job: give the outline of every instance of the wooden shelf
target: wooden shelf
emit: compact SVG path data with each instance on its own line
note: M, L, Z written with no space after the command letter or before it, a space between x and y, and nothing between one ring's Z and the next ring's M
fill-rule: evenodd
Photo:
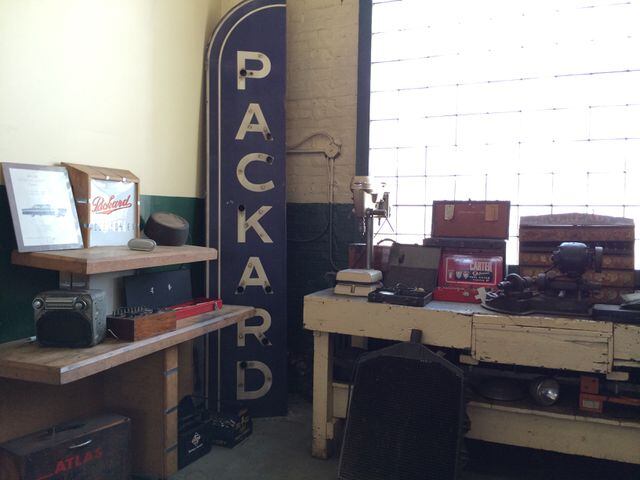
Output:
M188 263L213 260L217 259L217 250L210 248L187 245L179 247L158 246L151 252L134 251L125 246L109 247L95 247L83 249L40 252L23 253L12 251L12 263L16 265L32 267L84 275L88 275Z
M135 342L128 342L108 338L102 343L91 348L77 349L43 347L28 338L0 345L0 377L56 385L66 384L101 372L217 330L255 316L254 307L224 305L221 310L207 313L179 320L177 330Z

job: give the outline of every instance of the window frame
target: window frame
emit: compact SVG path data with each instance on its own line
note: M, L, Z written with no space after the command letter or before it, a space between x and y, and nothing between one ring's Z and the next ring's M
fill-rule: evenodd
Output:
M357 112L355 175L369 175L370 106L371 64L372 29L372 22L373 0L359 0L358 56L357 77Z

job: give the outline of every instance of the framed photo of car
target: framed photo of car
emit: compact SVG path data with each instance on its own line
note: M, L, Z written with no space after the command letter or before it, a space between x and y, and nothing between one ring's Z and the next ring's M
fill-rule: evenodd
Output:
M71 186L66 168L62 167L3 163L2 168L19 252L26 252L83 248L83 243Z

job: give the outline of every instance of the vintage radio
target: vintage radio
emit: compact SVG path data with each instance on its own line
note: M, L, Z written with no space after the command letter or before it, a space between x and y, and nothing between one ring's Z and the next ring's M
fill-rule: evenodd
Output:
M130 454L130 418L112 414L104 414L90 418L69 422L13 440L0 445L0 479L5 480L81 479L86 480L102 479L117 480L126 480L130 478L131 463Z
M42 292L35 297L32 303L34 314L37 341L44 346L79 348L92 346L101 342L104 338L106 330L106 293L101 290L58 290Z

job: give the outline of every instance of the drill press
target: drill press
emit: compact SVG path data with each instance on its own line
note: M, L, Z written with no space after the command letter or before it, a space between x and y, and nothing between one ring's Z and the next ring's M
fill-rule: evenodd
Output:
M389 193L384 191L385 183L377 182L371 177L365 176L354 176L350 186L353 196L354 207L353 212L358 222L359 232L366 238L366 269L347 269L338 271L334 293L357 296L366 296L371 292L382 286L382 272L373 268L373 249L374 219L387 219L390 214Z

